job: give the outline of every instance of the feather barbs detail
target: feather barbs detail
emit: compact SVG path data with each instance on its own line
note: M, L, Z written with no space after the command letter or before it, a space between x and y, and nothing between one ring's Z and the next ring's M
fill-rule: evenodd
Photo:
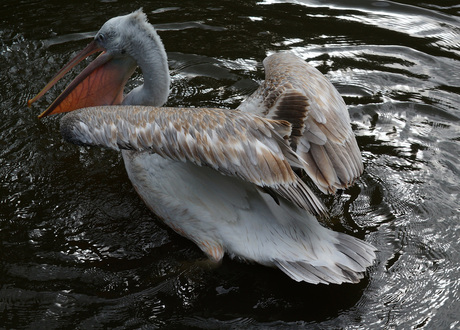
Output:
M192 163L199 166L208 166L225 175L234 176L262 187L267 187L299 206L316 214L324 214L324 207L314 194L294 172L290 166L300 166L304 161L292 150L283 136L288 136L292 126L286 121L271 120L233 110L189 108L160 108L140 106L107 106L76 110L62 119L61 132L65 139L75 144L101 146L117 150L122 149L154 152L169 159Z

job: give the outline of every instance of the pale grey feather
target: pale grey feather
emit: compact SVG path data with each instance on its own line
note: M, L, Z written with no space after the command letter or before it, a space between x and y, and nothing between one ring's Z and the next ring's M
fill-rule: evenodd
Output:
M335 245L337 249L337 257L335 263L327 266L321 265L315 265L315 262L301 261L293 261L281 259L274 260L274 263L284 272L297 281L306 281L316 284L321 283L325 284L332 283L338 284L346 282L353 283L357 283L362 278L367 267L372 264L375 257L375 249L372 245L348 235L341 233L335 233L337 241Z

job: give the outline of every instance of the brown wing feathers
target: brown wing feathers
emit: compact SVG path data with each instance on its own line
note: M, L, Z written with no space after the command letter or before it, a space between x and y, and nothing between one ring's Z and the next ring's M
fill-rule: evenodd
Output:
M351 128L347 108L341 96L330 82L317 70L298 57L290 53L278 53L267 57L264 61L266 73L266 79L259 89L238 107L242 111L262 115L270 118L289 121L292 126L292 133L290 137L291 146L305 162L303 168L319 188L326 193L333 193L338 189L347 188L362 173L363 167L360 152Z
M140 151L150 151L171 159L191 162L200 166L209 166L226 175L235 176L260 186L268 188L301 207L317 214L325 212L322 204L305 184L291 169L291 163L300 166L304 162L292 151L284 137L290 134L290 124L285 121L270 120L237 111L217 109L161 108L135 106L108 106L89 108L75 111L62 118L61 125L61 133L67 141L77 144L102 146L114 149L128 149Z

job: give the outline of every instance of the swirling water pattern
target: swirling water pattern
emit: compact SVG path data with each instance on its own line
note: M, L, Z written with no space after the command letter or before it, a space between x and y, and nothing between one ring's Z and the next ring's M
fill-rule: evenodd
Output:
M459 185L460 125L460 8L455 1L435 2L391 1L168 1L149 3L138 1L60 2L5 1L0 6L0 70L3 81L0 91L0 327L9 328L155 328L195 327L200 328L419 328L444 329L460 327ZM203 256L196 247L155 220L133 191L119 155L111 151L78 147L64 143L59 134L59 117L39 121L36 117L74 77L69 75L31 110L25 104L75 52L81 49L108 18L127 13L142 6L166 45L172 77L171 106L211 106L234 108L263 80L262 59L274 51L291 50L318 68L333 82L346 101L365 164L365 172L355 186L333 197L322 196L332 217L326 225L364 239L378 247L378 260L361 283L354 285L330 286L295 283L277 270L225 259L221 267L209 270L198 265ZM143 80L138 70L127 88L132 88Z

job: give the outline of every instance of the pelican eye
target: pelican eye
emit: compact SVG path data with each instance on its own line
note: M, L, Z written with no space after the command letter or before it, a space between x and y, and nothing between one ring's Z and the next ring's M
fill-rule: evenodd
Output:
M101 33L102 34L97 35L96 39L97 39L98 42L104 42L106 38L105 39L105 35Z

